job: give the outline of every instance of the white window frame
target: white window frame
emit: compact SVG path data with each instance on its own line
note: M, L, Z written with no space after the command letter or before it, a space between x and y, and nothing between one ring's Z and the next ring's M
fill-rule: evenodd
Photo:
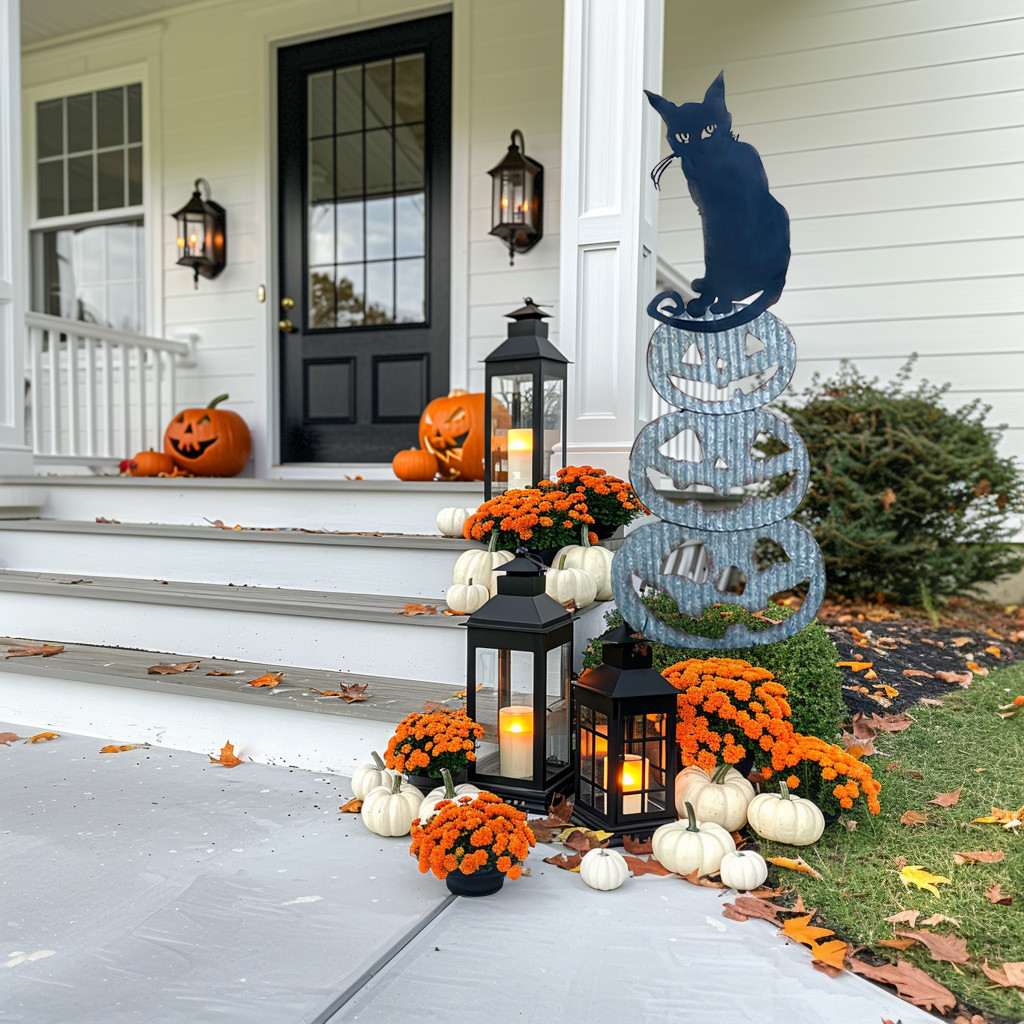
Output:
M32 266L31 236L36 231L101 224L141 218L143 222L145 259L144 276L145 317L142 332L155 337L163 337L163 325L162 182L158 170L161 166L157 147L160 134L154 122L159 106L154 95L154 83L159 80L150 60L95 73L56 80L23 90L22 97L24 154L23 159L23 209L25 266L28 270L25 283L25 309L30 308L34 283L29 279ZM37 217L36 104L49 100L140 83L142 92L143 203L139 205L45 218Z

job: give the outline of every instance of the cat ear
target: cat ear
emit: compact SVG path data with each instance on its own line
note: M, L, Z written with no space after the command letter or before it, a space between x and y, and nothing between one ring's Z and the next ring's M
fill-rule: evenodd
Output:
M721 71L708 88L705 94L703 103L709 105L721 106L724 110L725 102L724 71Z
M648 90L643 90L651 105L659 114L667 124L674 113L678 109L677 105L668 100L663 97Z

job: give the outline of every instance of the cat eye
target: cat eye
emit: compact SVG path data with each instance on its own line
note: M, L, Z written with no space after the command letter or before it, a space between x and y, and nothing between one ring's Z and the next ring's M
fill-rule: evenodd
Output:
M690 134L687 132L676 132L675 135L676 140L684 144L689 142Z
M704 126L701 132L701 139L708 139L715 131L717 126L713 123Z

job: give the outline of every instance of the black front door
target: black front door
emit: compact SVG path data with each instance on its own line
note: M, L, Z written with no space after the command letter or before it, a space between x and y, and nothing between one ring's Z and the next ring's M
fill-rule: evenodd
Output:
M449 390L449 273L451 17L444 15L280 49L278 61L278 132L280 207L280 359L282 414L281 458L287 462L388 462L398 449L416 444L416 424L427 401Z

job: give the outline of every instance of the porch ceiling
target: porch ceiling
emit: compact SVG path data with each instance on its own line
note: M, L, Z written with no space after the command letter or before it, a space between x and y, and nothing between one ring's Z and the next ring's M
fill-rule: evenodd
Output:
M195 0L91 0L87 3L73 3L68 0L21 0L21 29L23 46L37 45L53 38L100 28L120 21L159 14L163 11L192 4Z

